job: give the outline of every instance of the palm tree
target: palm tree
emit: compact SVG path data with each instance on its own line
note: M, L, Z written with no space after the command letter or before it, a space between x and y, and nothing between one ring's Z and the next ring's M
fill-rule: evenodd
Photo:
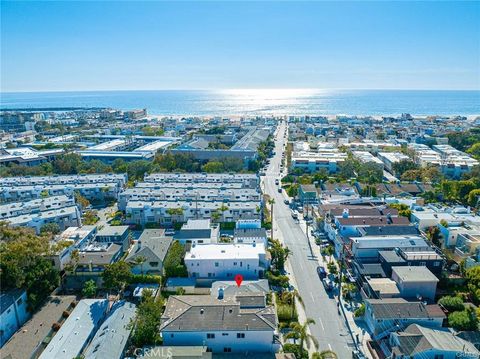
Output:
M273 207L274 209L273 205L275 204L275 200L272 198L268 200L268 204L270 204L270 210L271 228L271 241L273 241Z
M324 350L326 351L316 352L312 354L312 359L337 359L338 357L336 353L330 350Z
M140 265L141 271L142 276L144 274L143 269L143 265L146 261L147 260L146 257L142 256L138 256L134 258L134 261L135 265Z
M304 350L304 345L305 343L308 349L312 343L316 349L318 347L318 343L317 339L308 333L308 326L311 324L315 324L314 320L308 317L306 321L303 325L299 323L292 323L291 327L292 331L288 333L284 336L285 340L291 338L295 340L298 339L300 340L300 348L303 358Z

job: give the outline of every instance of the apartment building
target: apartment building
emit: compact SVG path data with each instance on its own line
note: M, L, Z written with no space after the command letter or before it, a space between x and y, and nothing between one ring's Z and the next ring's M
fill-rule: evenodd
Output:
M216 201L206 202L180 201L171 202L159 201L148 202L138 201L129 201L126 207L126 224L144 225L148 223L156 223L168 228L177 222L185 222L191 219L209 219L224 222L233 222L242 219L260 219L261 215L260 208L261 203L257 201L231 202Z
M3 220L13 226L32 227L38 235L43 225L50 223L56 223L62 231L71 226L76 227L81 226L81 214L73 198L62 196L56 196L33 200L26 202L17 202L0 205L0 220Z
M101 201L110 198L116 199L119 193L125 185L127 180L126 175L108 174L97 174L93 175L79 175L57 176L25 177L12 177L0 179L0 202L30 201L31 200L41 198L46 195L51 196L65 195L73 198L77 192L89 200L94 200Z
M291 170L294 170L298 169L304 172L313 173L317 172L323 169L331 173L336 173L339 168L339 164L347 159L347 154L341 152L336 149L328 149L324 148L318 150L318 152L305 151L293 152L291 158Z

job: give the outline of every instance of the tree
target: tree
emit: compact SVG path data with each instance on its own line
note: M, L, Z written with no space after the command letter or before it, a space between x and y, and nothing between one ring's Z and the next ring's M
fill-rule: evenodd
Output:
M448 315L448 324L452 327L457 330L472 331L478 331L478 320L474 311L472 308L461 311L457 311L453 312Z
M413 161L409 159L405 159L398 162L393 163L392 168L393 172L395 173L397 177L401 177L406 171L419 169L418 168L418 164L417 166Z
M304 305L303 300L299 293L295 288L294 290L290 291L285 291L281 294L282 302L289 304L291 308L291 318L293 318L296 311L295 308L295 304L297 300L302 306Z
M97 290L97 288L96 284L94 280L89 280L85 282L82 291L82 295L87 298L94 298L96 294Z
M426 233L427 237L435 246L440 247L441 247L440 236L440 231L438 227L436 226L432 226L427 228Z
M480 207L480 189L475 189L471 191L470 191L468 195L468 205L472 206L473 207Z
M480 266L476 266L466 270L465 276L467 283L467 287L473 298L476 304L480 303Z
M122 291L126 285L131 280L132 276L130 265L124 261L119 261L114 263L107 265L102 275L104 287L111 290Z
M144 290L142 294L142 298L140 303L137 308L132 337L132 344L136 347L142 347L148 345L157 345L161 343L161 339L159 333L160 319L162 314L163 302L161 299L156 299L154 298L151 290Z
M97 211L91 210L87 210L89 211L86 211L83 217L83 224L86 225L93 225L98 222L99 218L97 215Z
M27 228L15 227L11 227L0 221L0 263L1 283L2 289L24 288L27 292L29 309L33 310L39 307L50 294L59 284L59 275L57 270L53 267L52 263L43 256L49 252L49 243L47 239L34 234L33 230Z
M222 162L216 161L209 161L209 162L202 166L202 171L209 173L220 173L224 172L224 167Z
M76 203L79 204L82 209L85 209L90 206L90 202L83 196L81 195L79 191L75 191L74 196Z
M398 203L393 203L388 205L390 207L398 210L400 216L404 216L405 217L410 218L412 212L408 206L404 204Z
M283 247L283 245L277 240L273 240L269 249L272 258L271 261L273 267L278 271L282 272L284 271L285 263L287 259L291 252L287 247Z
M185 251L184 247L180 242L176 240L172 244L166 256L164 263L164 272L166 277L187 277L187 270L184 264L184 259Z
M43 199L49 197L49 192L46 190L42 190L40 194L40 197Z
M318 342L315 337L308 333L308 326L311 324L315 324L314 320L308 317L306 321L302 326L300 323L293 323L291 326L292 331L286 334L285 337L287 339L291 338L292 339L300 339L300 348L302 355L305 353L304 343L308 349L313 342L314 347L318 349Z
M41 226L40 231L41 234L48 234L55 235L59 233L60 233L60 228L58 224L53 222L49 223L47 223Z

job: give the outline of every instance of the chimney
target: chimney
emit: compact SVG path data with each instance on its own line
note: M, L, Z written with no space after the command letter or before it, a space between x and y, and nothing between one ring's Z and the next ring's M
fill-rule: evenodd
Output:
M220 287L219 289L218 287L218 292L217 299L219 300L223 300L224 298L224 288Z

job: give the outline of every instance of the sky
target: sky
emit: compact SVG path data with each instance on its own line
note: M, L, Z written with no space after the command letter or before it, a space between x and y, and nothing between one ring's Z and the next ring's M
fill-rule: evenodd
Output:
M225 1L176 1L124 2L74 1L34 2L1 0L1 74L0 87L2 92L35 91L144 90L165 89L296 88L351 89L480 89L480 2L436 2L378 1L358 2L284 1L243 2Z

